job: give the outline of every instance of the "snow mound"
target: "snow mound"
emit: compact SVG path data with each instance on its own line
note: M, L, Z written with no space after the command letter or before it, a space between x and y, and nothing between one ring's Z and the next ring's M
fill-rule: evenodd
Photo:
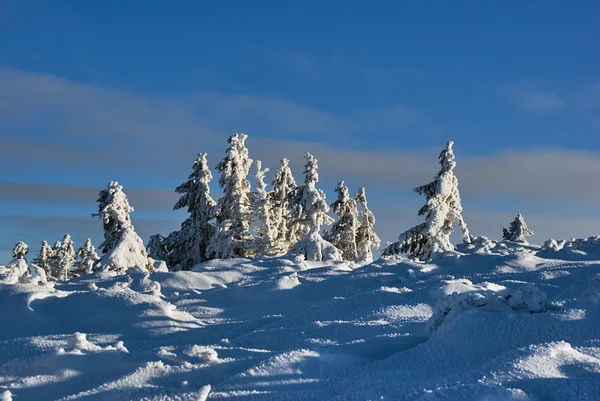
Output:
M207 362L213 362L218 360L218 354L212 347L195 345L190 348L184 350L184 354L190 357L199 358Z
M123 231L119 240L113 248L103 255L99 263L102 268L108 270L112 270L122 272L130 268L135 268L144 271L151 270L153 263L151 259L147 256L143 242L131 226Z
M342 261L342 255L339 249L324 239L322 237L318 232L312 232L306 236L293 247L290 252L291 255L301 255L305 257L305 260L312 261Z
M558 240L551 239L547 240L542 248L537 254L539 257L567 260L597 260L600 256L600 236L594 236L584 239Z
M492 312L512 310L517 311L527 311L531 313L539 313L546 309L547 295L531 283L516 289L510 289L503 286L491 283L483 283L483 285L473 285L468 279L455 282L452 282L445 286L459 290L451 293L437 303L433 309L433 314L426 324L430 334L443 324L451 322L464 312L478 310Z
M87 335L84 333L77 332L67 339L67 349L60 348L58 352L60 354L75 354L94 353L108 351L115 351L128 353L129 352L122 341L117 342L114 346L110 346L102 347L92 343L87 339Z

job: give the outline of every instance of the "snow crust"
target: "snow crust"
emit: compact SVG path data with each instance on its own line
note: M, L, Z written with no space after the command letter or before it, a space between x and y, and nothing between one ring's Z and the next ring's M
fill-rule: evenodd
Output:
M38 282L10 278L13 267L0 267L0 300L2 321L0 332L0 400L218 400L446 400L450 401L519 400L600 400L600 240L594 239L566 241L560 249L479 239L457 249L459 253L427 263L402 260L382 260L360 267L345 262L307 261L302 257L214 260L198 264L190 271L98 271L66 281Z

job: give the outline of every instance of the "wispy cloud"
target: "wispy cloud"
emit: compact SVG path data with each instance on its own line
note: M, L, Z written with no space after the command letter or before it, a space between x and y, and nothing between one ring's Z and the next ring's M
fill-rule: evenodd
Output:
M549 115L560 111L565 108L565 103L561 96L553 92L539 89L534 84L525 82L507 85L499 89L499 94L512 104L516 108L522 112L527 113Z

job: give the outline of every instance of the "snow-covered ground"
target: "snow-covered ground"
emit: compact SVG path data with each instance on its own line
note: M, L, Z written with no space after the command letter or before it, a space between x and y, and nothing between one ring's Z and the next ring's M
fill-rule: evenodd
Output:
M429 264L383 259L361 268L338 262L324 264L279 258L206 262L191 272L161 272L148 275L132 270L121 276L98 273L55 285L11 284L4 268L0 272L0 316L0 400L219 400L465 400L473 401L528 400L600 400L600 241L593 239L542 251L538 248L482 242L459 257L453 254Z

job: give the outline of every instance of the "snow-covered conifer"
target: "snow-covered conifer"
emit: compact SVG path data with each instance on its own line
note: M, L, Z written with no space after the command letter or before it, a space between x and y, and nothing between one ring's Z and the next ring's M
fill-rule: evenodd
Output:
M374 231L375 217L368 207L365 188L361 186L356 196L356 201L358 205L359 213L358 218L359 222L359 226L356 233L356 243L360 261L368 263L372 262L373 258L372 252L372 248L379 249L381 243L380 239Z
M79 274L90 274L93 272L94 266L100 258L97 254L90 238L88 238L82 247L78 249L77 256L77 263L76 261L77 269Z
M71 269L75 264L75 253L72 240L69 234L65 234L64 238L58 251L56 254L56 268L54 276L57 279L63 281L70 279Z
M52 249L52 253L49 259L48 260L48 274L53 277L55 277L58 267L58 253L62 245L60 241L56 241L53 246Z
M12 255L14 259L25 259L29 249L28 245L22 241L19 241L15 246L12 251Z
M340 181L334 191L338 194L337 200L330 205L338 218L332 225L331 229L326 233L325 238L341 251L344 260L355 260L358 256L356 239L358 226L358 213L355 199L350 198L348 189L344 183L344 181Z
M44 240L41 244L41 248L39 252L33 260L33 263L41 268L45 271L47 275L51 273L51 260L54 254L54 252L50 246L49 246L48 242Z
M271 200L268 192L266 188L265 175L269 170L268 168L262 169L262 162L258 160L256 163L256 173L254 177L255 181L255 190L252 194L252 210L254 217L253 219L255 223L254 230L258 236L255 240L255 251L256 255L269 255L275 252L273 248L276 235L276 229L271 219L272 215Z
M159 234L155 234L150 236L147 244L146 245L146 249L149 257L153 258L155 260L163 261L167 262L169 258L167 249L166 248L166 238Z
M271 206L271 222L273 226L273 231L275 235L274 244L277 253L285 253L291 248L292 210L293 205L292 202L297 186L290 168L288 159L284 158L281 161L281 165L276 174L272 182L269 194L269 198Z
M130 205L121 185L112 180L106 188L100 192L98 202L98 215L103 222L104 234L104 242L100 245L103 255L100 261L100 265L107 269L123 271L128 268L136 267L143 270L151 270L152 266L142 241L135 231L129 215L134 209Z
M503 239L507 241L520 242L527 243L526 236L530 236L534 234L533 230L529 229L522 215L519 213L513 222L510 223L510 227L507 229L505 226L503 229Z
M457 179L453 172L456 164L452 148L453 142L449 141L439 157L439 161L442 167L432 183L414 189L418 194L426 196L427 202L417 213L421 216L425 216L426 222L412 228L400 235L398 242L392 244L383 251L383 256L389 256L399 253L406 253L411 258L425 261L431 259L434 254L455 250L450 241L450 235L453 230L453 223L458 223L463 235L464 241L468 243L470 239L468 230L462 216L462 208Z
M196 264L206 260L206 251L210 240L216 231L211 221L213 214L212 210L216 204L210 194L209 184L212 179L212 175L207 163L206 153L198 154L193 166L193 171L186 182L177 187L175 191L181 195L174 208L175 210L186 208L190 215L178 234L178 240L182 241L171 255L172 263L179 264L183 270L189 270Z
M251 247L252 237L249 232L249 228L252 222L252 214L250 208L250 184L247 178L252 161L249 157L245 142L247 136L243 134L234 134L228 140L229 145L225 157L216 167L221 174L219 182L224 194L219 200L215 209L215 215L217 227L216 233L212 236L207 249L207 258L225 258L246 257L251 254Z
M306 157L305 174L305 180L304 185L298 190L298 197L294 204L294 224L292 229L296 232L304 235L292 248L290 252L293 254L303 255L307 260L319 261L326 260L342 260L342 252L329 242L322 238L320 232L322 224L330 224L334 220L326 214L330 210L325 200L325 195L323 191L316 188L316 184L319 180L318 171L318 162L311 153L307 153Z

